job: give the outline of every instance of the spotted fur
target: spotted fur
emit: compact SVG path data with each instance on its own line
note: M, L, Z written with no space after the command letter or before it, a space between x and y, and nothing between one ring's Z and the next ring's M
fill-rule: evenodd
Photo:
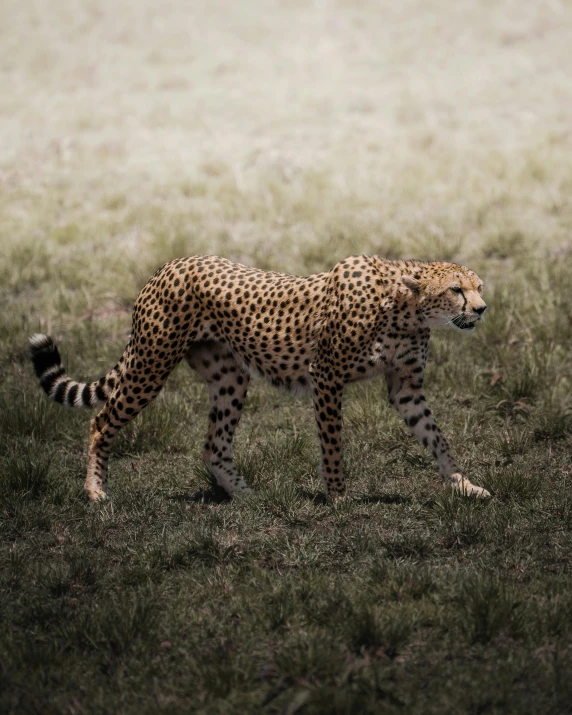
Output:
M42 387L53 400L72 407L92 407L103 401L104 406L91 423L86 488L91 501L106 497L109 448L119 430L155 398L172 371L183 359L207 382L211 406L203 457L219 484L231 495L251 492L232 462L232 440L242 412L251 373L261 374L273 384L294 391L311 389L321 449L320 475L329 499L346 493L341 454L342 392L346 383L384 374L391 403L423 445L431 450L444 480L463 493L488 498L488 491L471 484L461 473L448 444L437 425L423 395L423 379L431 327L451 325L461 330L472 330L486 309L479 276L462 266L442 262L392 261L373 256L354 256L341 261L331 271L302 277L254 269L214 256L195 256L172 260L158 270L138 295L133 311L132 336L118 364L95 383L78 383L66 375L57 349L48 336L36 335L30 339L31 357Z

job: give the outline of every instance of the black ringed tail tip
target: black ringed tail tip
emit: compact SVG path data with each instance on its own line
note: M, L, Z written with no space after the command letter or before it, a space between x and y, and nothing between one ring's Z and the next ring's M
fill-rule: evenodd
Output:
M44 373L55 366L61 365L61 358L58 350L49 336L38 334L34 334L29 340L29 348L31 357L37 377L41 378Z
M48 336L41 334L34 334L29 340L29 346L30 356L37 376L42 388L51 399L61 404L71 407L93 407L106 399L106 394L99 387L98 383L89 384L79 383L71 379L66 373L62 363L60 354L52 339Z

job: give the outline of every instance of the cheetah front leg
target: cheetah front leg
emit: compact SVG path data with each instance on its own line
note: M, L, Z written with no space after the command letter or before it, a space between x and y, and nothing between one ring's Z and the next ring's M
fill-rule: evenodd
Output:
M450 484L453 488L463 494L483 498L489 498L490 494L487 490L472 484L467 478L462 475L448 443L437 424L422 392L423 380L421 375L405 375L397 373L386 375L390 403L399 413L417 439L426 447L431 449L432 453L438 464L441 475L446 484Z
M319 437L321 451L320 476L325 489L327 499L333 500L346 494L346 486L342 467L341 444L342 416L342 400L343 384L335 379L331 370L318 368L314 363L311 369L313 400L315 416Z

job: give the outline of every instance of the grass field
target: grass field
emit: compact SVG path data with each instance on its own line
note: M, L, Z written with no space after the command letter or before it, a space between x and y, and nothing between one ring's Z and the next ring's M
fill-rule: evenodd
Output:
M572 6L566 2L410 0L402 2L224 2L59 0L48 7L32 0L3 0L0 15L0 698L1 713L440 713L569 713L572 709L572 135ZM110 466L112 500L89 506L83 494L89 414L51 405L38 388L25 352L28 334L47 331L57 340L71 376L94 379L116 363L129 336L131 303L153 270L170 258L206 251L261 267L301 273L324 270L351 253L454 260L477 270L486 283L487 319L471 337L448 331L433 335L426 395L469 478L495 494L489 503L466 500L441 489L437 469L390 408L381 381L353 386L345 392L345 461L351 499L335 505L324 505L317 476L318 450L310 398L290 396L254 380L236 440L236 461L258 494L232 503L213 487L199 456L207 417L206 389L185 367L177 370L158 399L117 440Z

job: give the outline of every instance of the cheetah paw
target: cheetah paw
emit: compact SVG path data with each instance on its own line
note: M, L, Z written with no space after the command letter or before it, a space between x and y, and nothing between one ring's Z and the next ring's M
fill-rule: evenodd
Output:
M477 486L470 483L470 481L464 477L458 474L452 476L453 485L452 485L455 490L459 491L462 495L483 499L491 499L491 494L485 489Z
M88 500L92 503L102 502L108 500L109 496L105 491L99 490L92 490L88 492Z
M471 496L481 499L489 499L493 497L490 492L483 488L477 486L471 485L469 490L466 493L466 495Z
M326 495L326 501L331 504L341 504L350 501L350 496L346 493L341 494L339 493L330 493Z
M233 492L232 497L234 498L238 498L255 494L255 490L249 487L242 487L244 488L240 488L240 490Z

